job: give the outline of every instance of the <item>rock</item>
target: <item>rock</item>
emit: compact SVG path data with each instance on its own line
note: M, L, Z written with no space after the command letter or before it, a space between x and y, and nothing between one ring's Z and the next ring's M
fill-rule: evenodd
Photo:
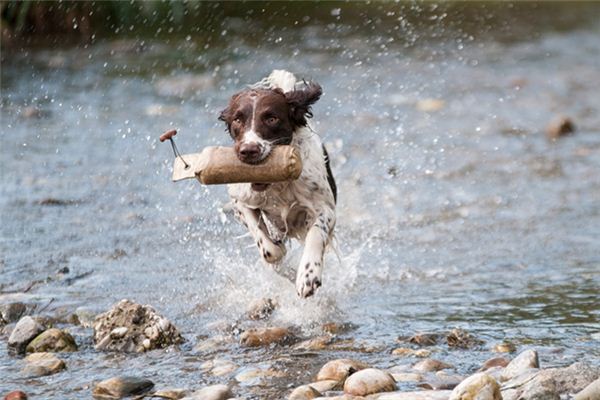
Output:
M505 342L497 344L493 347L493 352L506 353L511 353L516 351L516 346L513 344L509 342Z
M322 325L322 331L329 334L334 335L347 332L355 328L354 324L348 323L340 323L330 322Z
M23 374L29 377L37 377L51 375L66 369L66 365L63 360L60 359L51 353L42 352L40 353L35 353L28 355L25 359L26 365L22 371Z
M151 396L152 397L157 397L170 400L178 400L183 398L188 395L188 391L184 389L165 389L154 392Z
M242 368L240 372L235 376L235 380L241 384L245 386L253 386L258 385L263 383L264 378L282 377L286 376L284 372L278 371L269 367L269 365L265 366L264 365L261 367L248 367Z
M521 374L527 370L533 368L539 368L539 361L537 352L534 350L526 350L522 352L506 366L501 376L501 381L507 381Z
M210 353L220 351L226 344L232 342L231 338L227 336L219 335L220 336L215 336L204 340L199 342L195 345L193 349L195 352Z
M392 376L396 382L420 382L424 380L424 375L417 373L401 372L397 372L387 371L390 372Z
M27 400L28 398L27 394L25 392L19 391L10 391L4 398L4 400Z
M298 387L292 391L287 400L307 400L314 399L321 396L321 393L309 385L303 385Z
M368 365L360 361L349 359L337 359L326 363L319 371L316 378L317 381L332 380L339 382L344 381L347 377L360 370L368 368Z
M81 306L77 308L74 313L78 320L80 325L85 328L92 328L93 326L96 315L93 311L86 307Z
M420 346L431 346L435 345L442 336L441 334L433 333L419 333L407 338L398 338L398 340L402 342L406 341Z
M446 340L449 347L455 347L467 349L484 343L483 341L475 337L463 329L455 328L446 335Z
M432 359L425 359L413 365L413 369L418 371L425 372L433 372L438 371L443 369L452 368L452 366L448 364L438 360Z
M21 316L27 311L27 307L24 303L18 302L11 303L0 305L0 325L4 325L10 323L18 321Z
M416 350L408 348L401 347L393 350L392 353L393 355L404 356L413 356L422 358L431 356L431 350L421 349Z
M374 396L369 396L369 400L372 398L378 400L448 400L451 393L451 391L447 390L434 391L426 390L423 391L407 392L392 392L384 393Z
M268 318L270 316L277 306L276 302L269 298L262 298L252 302L249 307L247 314L248 318L252 320L260 320Z
M162 348L172 345L182 343L184 340L177 328L166 318L157 314L153 308L147 305L142 306L129 300L123 299L108 311L96 317L94 323L94 340L96 350L132 352L142 352L158 348Z
M95 399L107 400L118 399L134 395L140 395L148 392L154 387L154 383L149 380L141 378L129 376L125 376L123 377L116 377L105 380L97 384L93 390L92 395Z
M221 384L209 386L192 393L189 397L185 397L182 399L189 400L226 400L234 396L233 395L228 386Z
M429 377L425 382L419 383L419 387L426 389L438 390L453 389L461 383L464 379L464 377L459 375L454 375L448 374L443 371L438 371L433 377Z
M200 367L206 372L210 372L214 376L221 376L226 375L236 370L238 367L236 364L230 361L222 359L213 359L215 360L210 360L203 363Z
M395 391L397 389L395 381L391 374L382 370L373 368L365 368L349 376L344 383L344 392L351 395L360 396L364 396L375 393Z
M26 350L28 353L49 352L70 352L77 351L77 346L73 337L68 333L55 328L51 328L46 330L36 337L27 345Z
M486 360L480 369L479 372L482 372L494 367L501 367L503 368L507 366L510 362L507 358L503 357L496 357Z
M44 331L44 327L29 316L22 317L13 330L8 341L8 346L10 350L19 353L24 353L28 343L38 335Z
M343 382L341 382L334 380L323 380L315 382L308 384L312 387L319 392L322 393L333 390L341 390L343 387Z
M559 116L554 119L547 125L546 130L546 135L549 139L554 140L567 135L575 133L575 126L571 118L563 116Z
M313 338L297 343L294 347L295 350L308 351L313 351L326 349L333 341L332 336L328 335L324 335Z
M600 378L586 386L582 391L580 391L574 396L573 400L600 400Z
M583 363L575 363L568 367L562 368L552 368L538 371L520 376L508 382L503 385L503 396L507 399L559 399L561 394L575 393L581 391L588 385L600 377L600 368Z
M260 328L250 329L242 333L240 340L241 345L248 347L268 346L272 344L284 344L289 343L295 339L295 337L289 329L278 327L269 327L267 328Z
M452 391L449 400L502 400L502 397L499 384L490 376L484 373L476 373L463 381Z

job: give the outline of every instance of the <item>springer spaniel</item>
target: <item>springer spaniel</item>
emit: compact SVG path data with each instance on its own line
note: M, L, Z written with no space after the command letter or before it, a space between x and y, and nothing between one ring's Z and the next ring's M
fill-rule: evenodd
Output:
M239 159L246 164L259 163L268 156L275 145L291 145L298 149L302 158L303 169L299 178L294 181L267 184L253 183L230 184L228 188L236 217L246 226L255 241L262 259L269 264L277 264L286 254L285 242L291 237L304 242L305 246L297 272L296 289L299 296L305 298L313 295L322 282L323 255L332 238L335 224L336 185L332 175L327 152L319 137L306 120L312 116L311 107L320 97L322 92L320 85L312 82L298 82L292 73L275 69L268 78L232 96L226 109L221 112L219 119L225 122L229 133L235 142L234 148Z

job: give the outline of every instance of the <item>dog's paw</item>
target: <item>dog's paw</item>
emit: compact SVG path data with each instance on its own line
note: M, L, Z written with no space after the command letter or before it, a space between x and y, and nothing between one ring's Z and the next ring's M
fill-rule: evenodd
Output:
M296 288L298 296L302 298L306 298L312 296L321 285L321 270L320 263L307 263L301 265L298 271L296 279Z
M276 263L282 259L286 253L286 249L284 243L280 241L274 242L270 240L260 238L257 243L258 248L262 258L266 262L270 264Z

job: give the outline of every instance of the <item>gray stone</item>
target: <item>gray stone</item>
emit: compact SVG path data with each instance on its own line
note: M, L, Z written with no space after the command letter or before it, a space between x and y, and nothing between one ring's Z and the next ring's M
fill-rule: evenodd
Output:
M233 395L228 386L221 384L206 387L197 391L193 393L189 396L183 398L182 400L226 400L234 396Z
M309 400L314 399L321 396L321 393L309 385L303 385L298 387L291 392L287 400Z
M108 311L96 317L94 323L94 339L96 350L132 352L142 352L153 349L166 347L175 344L181 344L184 340L177 328L166 318L157 314L153 308L147 305L141 305L125 299L116 304Z
M22 373L28 377L37 377L55 374L65 369L66 365L63 360L60 359L51 353L40 352L42 353L35 353L28 355L25 359L26 364L22 372Z
M451 393L451 391L447 390L437 390L433 391L427 390L422 391L406 392L391 392L383 393L375 395L368 396L369 400L373 399L374 400L448 400Z
M105 400L121 399L122 398L134 395L140 395L149 392L154 387L154 383L150 380L137 377L127 376L116 377L105 380L97 384L93 390L92 394L94 399Z
M338 359L330 361L323 366L318 373L316 379L317 381L328 380L332 380L340 382L345 380L350 375L362 369L368 368L368 365L360 361L349 359Z
M501 381L507 381L522 374L526 371L533 368L539 368L539 361L537 352L534 350L525 350L512 360L505 368L501 376Z
M600 400L600 378L586 386L582 391L581 391L574 396L573 400Z
M183 398L188 395L188 391L184 389L163 389L153 393L151 396L153 397L157 397L169 400L178 400Z
M388 392L397 390L396 383L391 374L383 370L372 368L368 368L359 371L349 376L344 383L344 392L351 395L360 396L364 396L375 393Z
M0 305L0 325L2 325L18 321L25 313L27 309L27 307L24 303L18 302L11 303Z
M47 352L70 352L77 351L77 346L73 337L67 332L55 328L51 328L46 330L36 337L27 345L26 350L28 353Z
M22 317L13 330L8 341L8 346L10 350L19 353L24 353L26 348L27 344L43 331L44 331L44 327L29 316Z
M499 384L490 376L484 373L476 373L463 381L452 391L449 400L502 400Z
M417 363L413 366L413 369L422 372L433 372L438 371L444 369L451 368L452 366L448 364L438 360L428 358L421 361Z

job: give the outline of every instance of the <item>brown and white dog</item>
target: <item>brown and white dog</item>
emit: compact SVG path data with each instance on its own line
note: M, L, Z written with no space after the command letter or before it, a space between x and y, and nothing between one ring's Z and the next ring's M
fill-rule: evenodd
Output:
M266 184L251 183L231 184L228 188L236 216L247 228L255 241L262 259L269 264L277 264L286 254L285 242L292 238L303 241L305 245L296 277L296 289L299 296L303 298L313 295L322 282L323 255L332 238L335 224L336 185L331 172L328 155L319 137L308 123L307 118L312 117L311 106L321 97L322 89L317 83L297 82L293 74L286 71L274 70L271 75L255 85L232 96L228 106L218 118L226 123L228 131L235 142L236 154L241 161L250 164L258 163L268 156L275 145L291 145L299 150L303 163L303 171L296 181Z

